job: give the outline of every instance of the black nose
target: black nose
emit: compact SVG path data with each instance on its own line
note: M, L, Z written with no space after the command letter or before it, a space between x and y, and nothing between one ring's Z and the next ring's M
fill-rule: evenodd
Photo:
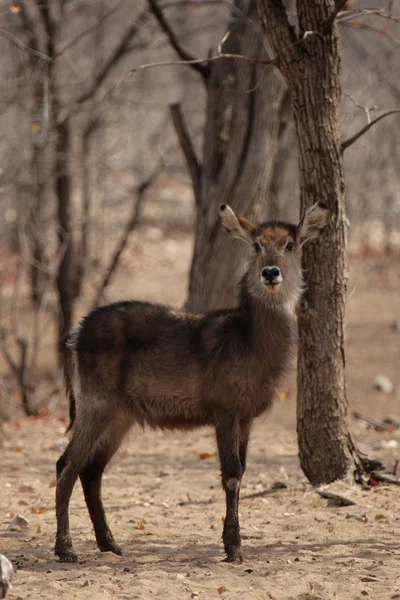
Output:
M271 267L264 267L261 272L263 278L269 282L271 283L280 276L281 273L279 268L275 266Z

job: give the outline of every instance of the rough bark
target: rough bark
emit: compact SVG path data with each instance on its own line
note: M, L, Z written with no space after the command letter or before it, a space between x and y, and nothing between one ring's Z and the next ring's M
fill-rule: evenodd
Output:
M207 82L207 110L200 189L198 193L198 201L194 253L190 276L187 309L195 311L230 306L235 302L238 281L243 270L246 255L241 244L232 244L221 231L217 209L220 204L229 203L238 214L245 214L247 218L258 220L266 216L266 198L277 148L280 128L280 106L284 98L285 86L279 74L271 68L264 69L243 61L222 60L211 65ZM257 30L234 12L229 36L223 46L223 52L241 54L252 57L261 56L266 53ZM256 1L252 0L244 7L244 3L237 0L234 5L244 11L251 18L256 18Z
M331 214L329 226L322 241L318 243L311 242L304 247L303 260L306 289L299 312L298 397L298 435L300 460L304 472L312 484L328 483L336 479L345 477L356 465L353 457L354 447L347 428L347 404L345 378L345 358L343 328L347 279L347 222L344 202L345 182L340 143L339 119L340 85L340 54L338 30L335 24L327 26L334 7L334 0L297 0L300 38L304 37L304 32L314 32L300 42L288 22L285 9L281 0L259 0L260 12L267 36L279 60L279 67L291 92L293 110L299 149L301 213L317 201L325 203Z

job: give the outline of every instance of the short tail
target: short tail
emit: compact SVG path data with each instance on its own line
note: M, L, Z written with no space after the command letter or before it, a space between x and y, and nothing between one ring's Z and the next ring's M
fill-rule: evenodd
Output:
M62 338L59 343L59 351L63 368L64 380L66 391L69 401L69 415L70 421L65 433L70 431L74 424L76 416L76 401L72 385L73 368L72 353L68 346L68 340L69 336L68 334Z

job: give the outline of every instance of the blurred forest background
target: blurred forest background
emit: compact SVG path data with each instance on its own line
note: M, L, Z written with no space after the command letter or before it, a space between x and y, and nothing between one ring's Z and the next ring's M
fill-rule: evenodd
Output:
M210 141L206 126L210 111L201 69L175 64L142 68L150 63L180 60L146 0L66 0L52 3L50 12L37 2L0 1L0 150L1 368L1 412L7 417L17 404L30 414L56 398L60 385L57 368L56 340L88 309L106 300L136 297L167 302L185 301L196 221L204 217L202 210L196 210L195 169L189 170L182 149L182 125L189 135L195 153L206 165ZM342 140L348 139L377 116L400 105L400 81L398 75L400 36L400 13L395 1L376 0L373 11L354 12L339 20L342 46ZM347 182L347 212L350 222L350 251L357 254L385 253L396 260L400 249L400 146L398 140L398 114L382 120L344 152ZM272 69L258 66L251 86L240 92L250 98L267 82L275 126L274 150L267 153L268 185L259 216L297 220L299 208L298 201L296 140L290 110L279 74L265 82ZM246 3L221 0L159 1L181 47L191 56L201 58L214 56L228 31L243 20L240 11ZM245 22L252 39L264 37L258 25L250 20ZM369 8L369 2L355 0L351 4L356 11ZM146 273L135 279L137 265L144 266Z

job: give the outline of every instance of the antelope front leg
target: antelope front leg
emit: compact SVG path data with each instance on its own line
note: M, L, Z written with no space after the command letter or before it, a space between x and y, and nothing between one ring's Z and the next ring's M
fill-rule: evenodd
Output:
M223 542L228 562L241 562L244 556L241 545L240 529L238 511L240 485L243 472L239 456L239 428L235 415L225 415L219 422L216 429L217 442L221 466L222 483L226 496L226 514L223 531Z

